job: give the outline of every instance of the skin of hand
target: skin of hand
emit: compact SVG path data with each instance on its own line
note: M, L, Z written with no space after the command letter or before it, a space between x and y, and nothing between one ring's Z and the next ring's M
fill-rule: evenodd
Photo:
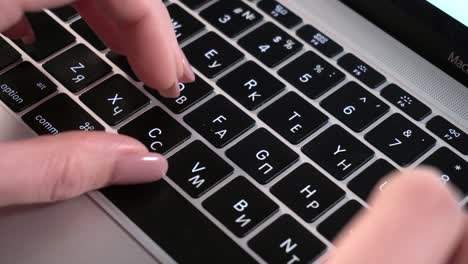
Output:
M337 248L325 263L332 264L354 263L359 264L398 264L402 263L423 264L468 263L468 218L458 204L459 198L455 192L441 184L434 172L427 170L415 170L392 176L384 192L375 192L371 200L371 209L361 212L338 238L335 244ZM157 180L167 172L167 162L161 155L148 153L144 146L131 138L103 133L80 133L72 132L53 137L48 136L22 141L0 143L0 149L4 155L0 161L0 207L21 204L51 202L71 198L90 190L111 184L129 184ZM72 4L111 49L127 56L134 70L145 83L152 87L156 87L163 96L178 97L178 82L192 82L195 77L174 36L167 11L161 1L157 0L0 0L0 32L14 39L21 39L25 42L34 42L34 33L24 16L26 12ZM20 159L22 166L16 166Z
M399 264L403 263L420 264L468 264L468 219L464 211L458 204L460 198L456 192L449 187L441 183L440 179L435 172L424 168L413 171L407 171L397 175L389 176L389 182L383 192L375 191L371 198L370 209L359 213L338 237L335 243L336 249L325 263L332 264L354 263L359 264Z
M160 179L167 172L168 164L164 157L158 154L149 153L145 146L132 138L105 133L83 133L71 132L52 137L46 136L28 140L13 142L0 142L0 149L3 155L0 161L0 207L31 203L41 203L52 202L74 197L86 192L112 184L142 183ZM179 82L190 82L195 80L195 76L186 58L177 42L168 13L162 1L154 0L0 0L0 30L5 36L32 44L35 40L34 32L24 14L47 8L54 8L69 4L73 5L80 14L107 45L111 49L127 57L134 71L147 85L156 89L165 97L179 97Z

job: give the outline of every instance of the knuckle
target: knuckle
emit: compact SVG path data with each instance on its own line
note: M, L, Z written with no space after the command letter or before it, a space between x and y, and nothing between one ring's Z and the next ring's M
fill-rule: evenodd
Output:
M85 178L83 174L84 169L82 168L81 151L82 153L81 147L77 146L71 148L69 153L64 156L58 157L49 163L49 169L45 171L50 171L55 172L53 176L48 178L50 182L45 186L48 186L45 196L47 200L52 202L59 201L73 197L80 194L83 190L83 186L85 185Z

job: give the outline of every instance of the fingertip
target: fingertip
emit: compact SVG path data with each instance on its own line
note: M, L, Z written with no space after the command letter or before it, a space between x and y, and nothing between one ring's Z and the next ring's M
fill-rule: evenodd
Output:
M154 153L124 153L117 159L111 184L136 184L156 181L162 178L168 172L168 162L162 155Z
M180 96L180 90L178 82L175 82L177 83L173 85L169 88L164 90L161 90L159 91L160 95L166 98L170 98L174 99Z

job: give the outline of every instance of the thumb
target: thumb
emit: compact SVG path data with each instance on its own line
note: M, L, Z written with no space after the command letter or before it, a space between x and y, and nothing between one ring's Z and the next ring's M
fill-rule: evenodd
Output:
M15 142L0 143L0 150L3 155L0 161L0 207L25 203L38 203L51 202L75 197L85 192L103 187L110 184L124 184L139 183L157 180L165 174L168 166L166 161L161 155L149 153L143 145L136 141L127 137L103 133L79 133L73 132L54 136L39 137L35 139Z
M394 176L387 185L385 191L375 193L372 200L372 208L367 212L363 212L337 240L337 249L326 264L354 263L367 264L377 263L382 264L404 263L421 264L435 264L446 263L454 251L463 232L464 224L463 211L459 208L457 195L441 184L439 180L431 170L417 170L406 172L399 176Z

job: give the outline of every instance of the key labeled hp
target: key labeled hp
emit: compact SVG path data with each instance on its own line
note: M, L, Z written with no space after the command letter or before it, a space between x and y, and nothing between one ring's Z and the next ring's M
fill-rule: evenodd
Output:
M327 178L310 164L303 164L280 181L271 188L271 192L307 222L313 222L325 212L338 202L345 196L345 192L339 187Z

